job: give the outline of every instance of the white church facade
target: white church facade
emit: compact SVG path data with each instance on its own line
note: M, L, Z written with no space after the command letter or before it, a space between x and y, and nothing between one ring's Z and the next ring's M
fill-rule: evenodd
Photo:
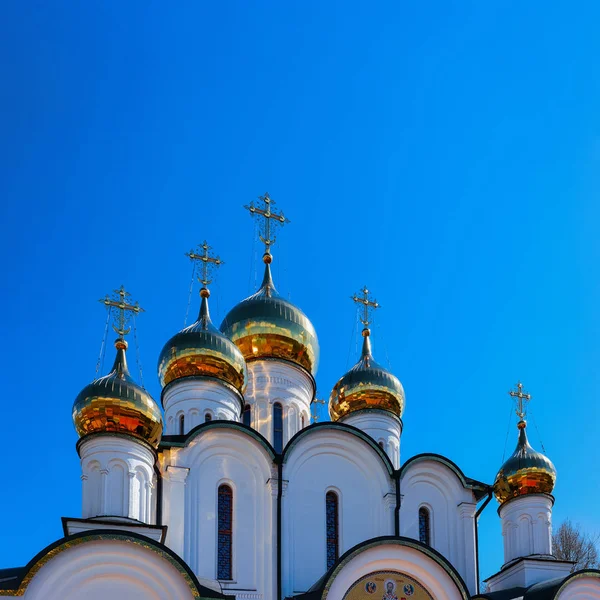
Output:
M188 255L197 263L202 286L198 320L168 340L157 361L162 395L157 401L131 377L127 364L126 315L140 310L122 289L104 304L117 315L114 365L110 373L85 386L73 404L73 419L80 439L76 447L81 460L82 517L63 519L64 537L44 549L25 566L0 569L0 596L22 596L27 600L188 600L199 598L254 600L438 600L600 600L600 571L573 571L573 563L557 560L552 554L552 494L557 473L548 458L532 449L527 440L523 400L528 398L519 384L515 392L520 414L515 452L501 467L492 485L471 479L448 458L430 453L401 459L402 416L406 397L399 379L373 359L369 311L378 307L366 288L353 298L363 310L363 346L357 364L337 382L329 397L330 422L311 423L311 405L315 401L319 346L316 332L305 313L277 293L271 274L271 228L284 220L267 195L249 211L264 222L264 279L258 291L232 308L219 328L210 321L208 268L221 261L209 255L207 243ZM487 592L479 591L478 516L498 501L505 562L487 582Z

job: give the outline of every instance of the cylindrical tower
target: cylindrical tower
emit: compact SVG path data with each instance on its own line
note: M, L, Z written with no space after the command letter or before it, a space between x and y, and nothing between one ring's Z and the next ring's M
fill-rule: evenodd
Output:
M500 506L498 511L502 522L502 531L504 543L504 558L505 564L518 558L532 556L548 558L552 556L552 509L554 501L552 494L556 479L556 471L554 465L545 455L534 450L529 444L526 433L526 421L524 420L523 399L530 400L530 395L522 393L522 385L518 383L518 392L510 393L519 399L519 408L517 412L520 419L517 425L519 432L518 442L515 451L501 467L495 479L494 492Z
M121 335L116 342L116 358L112 369L109 374L94 381L83 389L77 397L73 407L73 420L80 439L77 446L81 460L83 493L82 514L84 518L104 517L119 521L131 519L148 524L155 523L156 504L154 467L156 460L156 450L162 434L162 419L159 407L146 390L135 383L129 373L126 358L127 343Z
M238 304L227 314L219 329L237 345L247 362L249 374L248 387L245 394L246 404L242 419L244 423L256 429L270 441L277 452L281 452L288 441L301 429L310 424L310 405L315 395L314 375L317 370L319 355L319 345L313 325L299 308L282 298L275 288L271 273L272 256L270 249L275 240L273 233L274 227L288 222L282 212L278 213L273 209L274 201L266 194L260 197L261 205L256 207L252 202L247 208L251 215L262 219L260 240L266 245L263 260L265 267L264 278L258 291Z
M371 347L369 309L380 307L377 302L369 300L369 292L366 287L362 291L363 297L354 295L353 300L363 305L364 313L361 321L365 327L362 332L363 340L362 352L359 362L337 382L331 393L329 403L329 411L331 419L357 427L372 437L387 454L395 468L399 468L400 458L400 441L402 430L402 418L405 402L404 390L398 378L374 360Z
M244 358L234 343L217 329L210 320L208 301L210 293L206 286L209 282L207 268L210 264L222 264L221 260L208 255L209 247L205 241L198 251L187 253L191 259L200 261L202 270L199 280L202 285L200 292L201 302L198 320L175 335L164 346L158 361L158 374L162 388L162 404L165 409L166 435L184 435L201 423L214 420L240 421L244 402L243 394L247 377L246 364Z
M314 398L315 390L314 376L318 363L319 348L316 334L311 322L300 309L280 296L273 283L270 266L272 258L270 253L264 253L265 273L260 289L253 295L236 305L227 315L221 325L221 331L233 340L246 360L248 368L248 386L245 393L246 405L242 420L257 430L272 443L276 451L280 452L293 435L310 424L310 405Z

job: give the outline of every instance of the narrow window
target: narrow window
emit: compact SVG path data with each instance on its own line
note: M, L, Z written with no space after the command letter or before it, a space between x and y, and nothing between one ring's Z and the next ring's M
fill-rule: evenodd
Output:
M335 492L329 491L326 495L326 547L327 569L331 568L339 557L339 543L338 520L338 497Z
M243 411L242 420L243 424L247 426L251 426L251 406L248 404L246 404Z
M380 447L380 448L384 449L384 443L381 439L378 443L378 444Z
M302 414L301 419L301 428L303 429L305 426L305 416L306 415Z
M182 435L184 434L185 426L185 418L183 414L179 416L179 434Z
M274 447L275 451L279 453L282 452L283 446L283 411L281 403L273 403L273 433Z
M217 566L217 579L222 580L232 580L232 528L233 506L233 493L231 488L227 485L221 485L218 489L218 543Z
M430 516L429 511L426 507L421 507L418 514L419 516L419 540L423 543L430 545Z
M205 413L205 422L209 422L212 421L212 416L209 412Z

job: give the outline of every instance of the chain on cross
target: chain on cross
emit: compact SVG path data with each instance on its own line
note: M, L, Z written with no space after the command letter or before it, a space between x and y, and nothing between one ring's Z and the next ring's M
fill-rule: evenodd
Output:
M105 305L112 314L115 322L113 326L114 331L118 334L121 339L131 331L131 327L127 325L131 314L138 314L145 311L140 307L138 301L134 304L130 301L131 296L122 285L119 290L115 290L112 296L107 295L99 301Z
M198 280L203 286L205 288L213 281L209 278L212 267L220 267L224 262L217 256L210 256L208 251L212 249L205 240L195 251L191 249L189 253L184 254L189 257L191 261L197 261L200 265L200 273L198 276Z
M531 399L532 395L523 391L523 384L519 381L516 386L516 390L511 390L507 393L516 401L517 407L516 413L522 421L526 414L526 405Z
M250 212L251 216L258 216L264 219L261 223L259 238L261 242L265 245L265 256L270 256L270 247L275 243L276 239L274 232L276 226L285 224L291 222L284 216L283 212L278 213L272 210L272 206L276 203L270 197L268 193L266 193L258 198L262 205L256 207L253 200L250 204L243 207Z
M370 292L365 285L360 293L362 296L355 294L350 298L356 303L362 305L363 309L363 313L360 320L364 327L368 327L372 321L371 317L373 311L381 307L375 299L370 300L369 297Z

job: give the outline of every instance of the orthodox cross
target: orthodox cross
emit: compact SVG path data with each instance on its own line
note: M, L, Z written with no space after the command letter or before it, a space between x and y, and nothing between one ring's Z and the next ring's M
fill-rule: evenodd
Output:
M360 320L364 327L368 327L372 321L371 319L372 311L381 307L375 299L369 301L369 295L370 293L366 286L364 286L360 293L363 295L361 297L355 293L351 298L355 303L363 305L363 314Z
M220 267L224 262L218 257L210 256L208 251L212 249L205 240L195 251L191 249L189 253L184 254L189 257L191 261L198 261L200 264L201 272L197 280L206 288L212 281L209 277L212 267Z
M526 408L525 404L531 400L531 394L523 392L523 384L519 381L516 387L518 389L509 391L509 395L515 400L517 404L517 408L516 413L520 419L524 419L526 412Z
M258 196L263 205L259 206L255 206L254 201L243 207L250 212L251 216L257 215L265 219L261 223L261 231L258 238L265 244L265 255L270 255L270 246L275 243L276 238L274 234L275 226L279 225L283 225L290 222L281 212L278 214L270 208L276 203L270 197L268 193L265 193L264 196Z
M127 326L131 314L138 314L145 311L139 305L139 303L132 304L130 300L131 296L122 285L119 290L115 290L112 296L107 295L99 301L105 305L109 311L113 313L114 322L113 327L114 331L118 334L121 339L131 331L131 327Z

